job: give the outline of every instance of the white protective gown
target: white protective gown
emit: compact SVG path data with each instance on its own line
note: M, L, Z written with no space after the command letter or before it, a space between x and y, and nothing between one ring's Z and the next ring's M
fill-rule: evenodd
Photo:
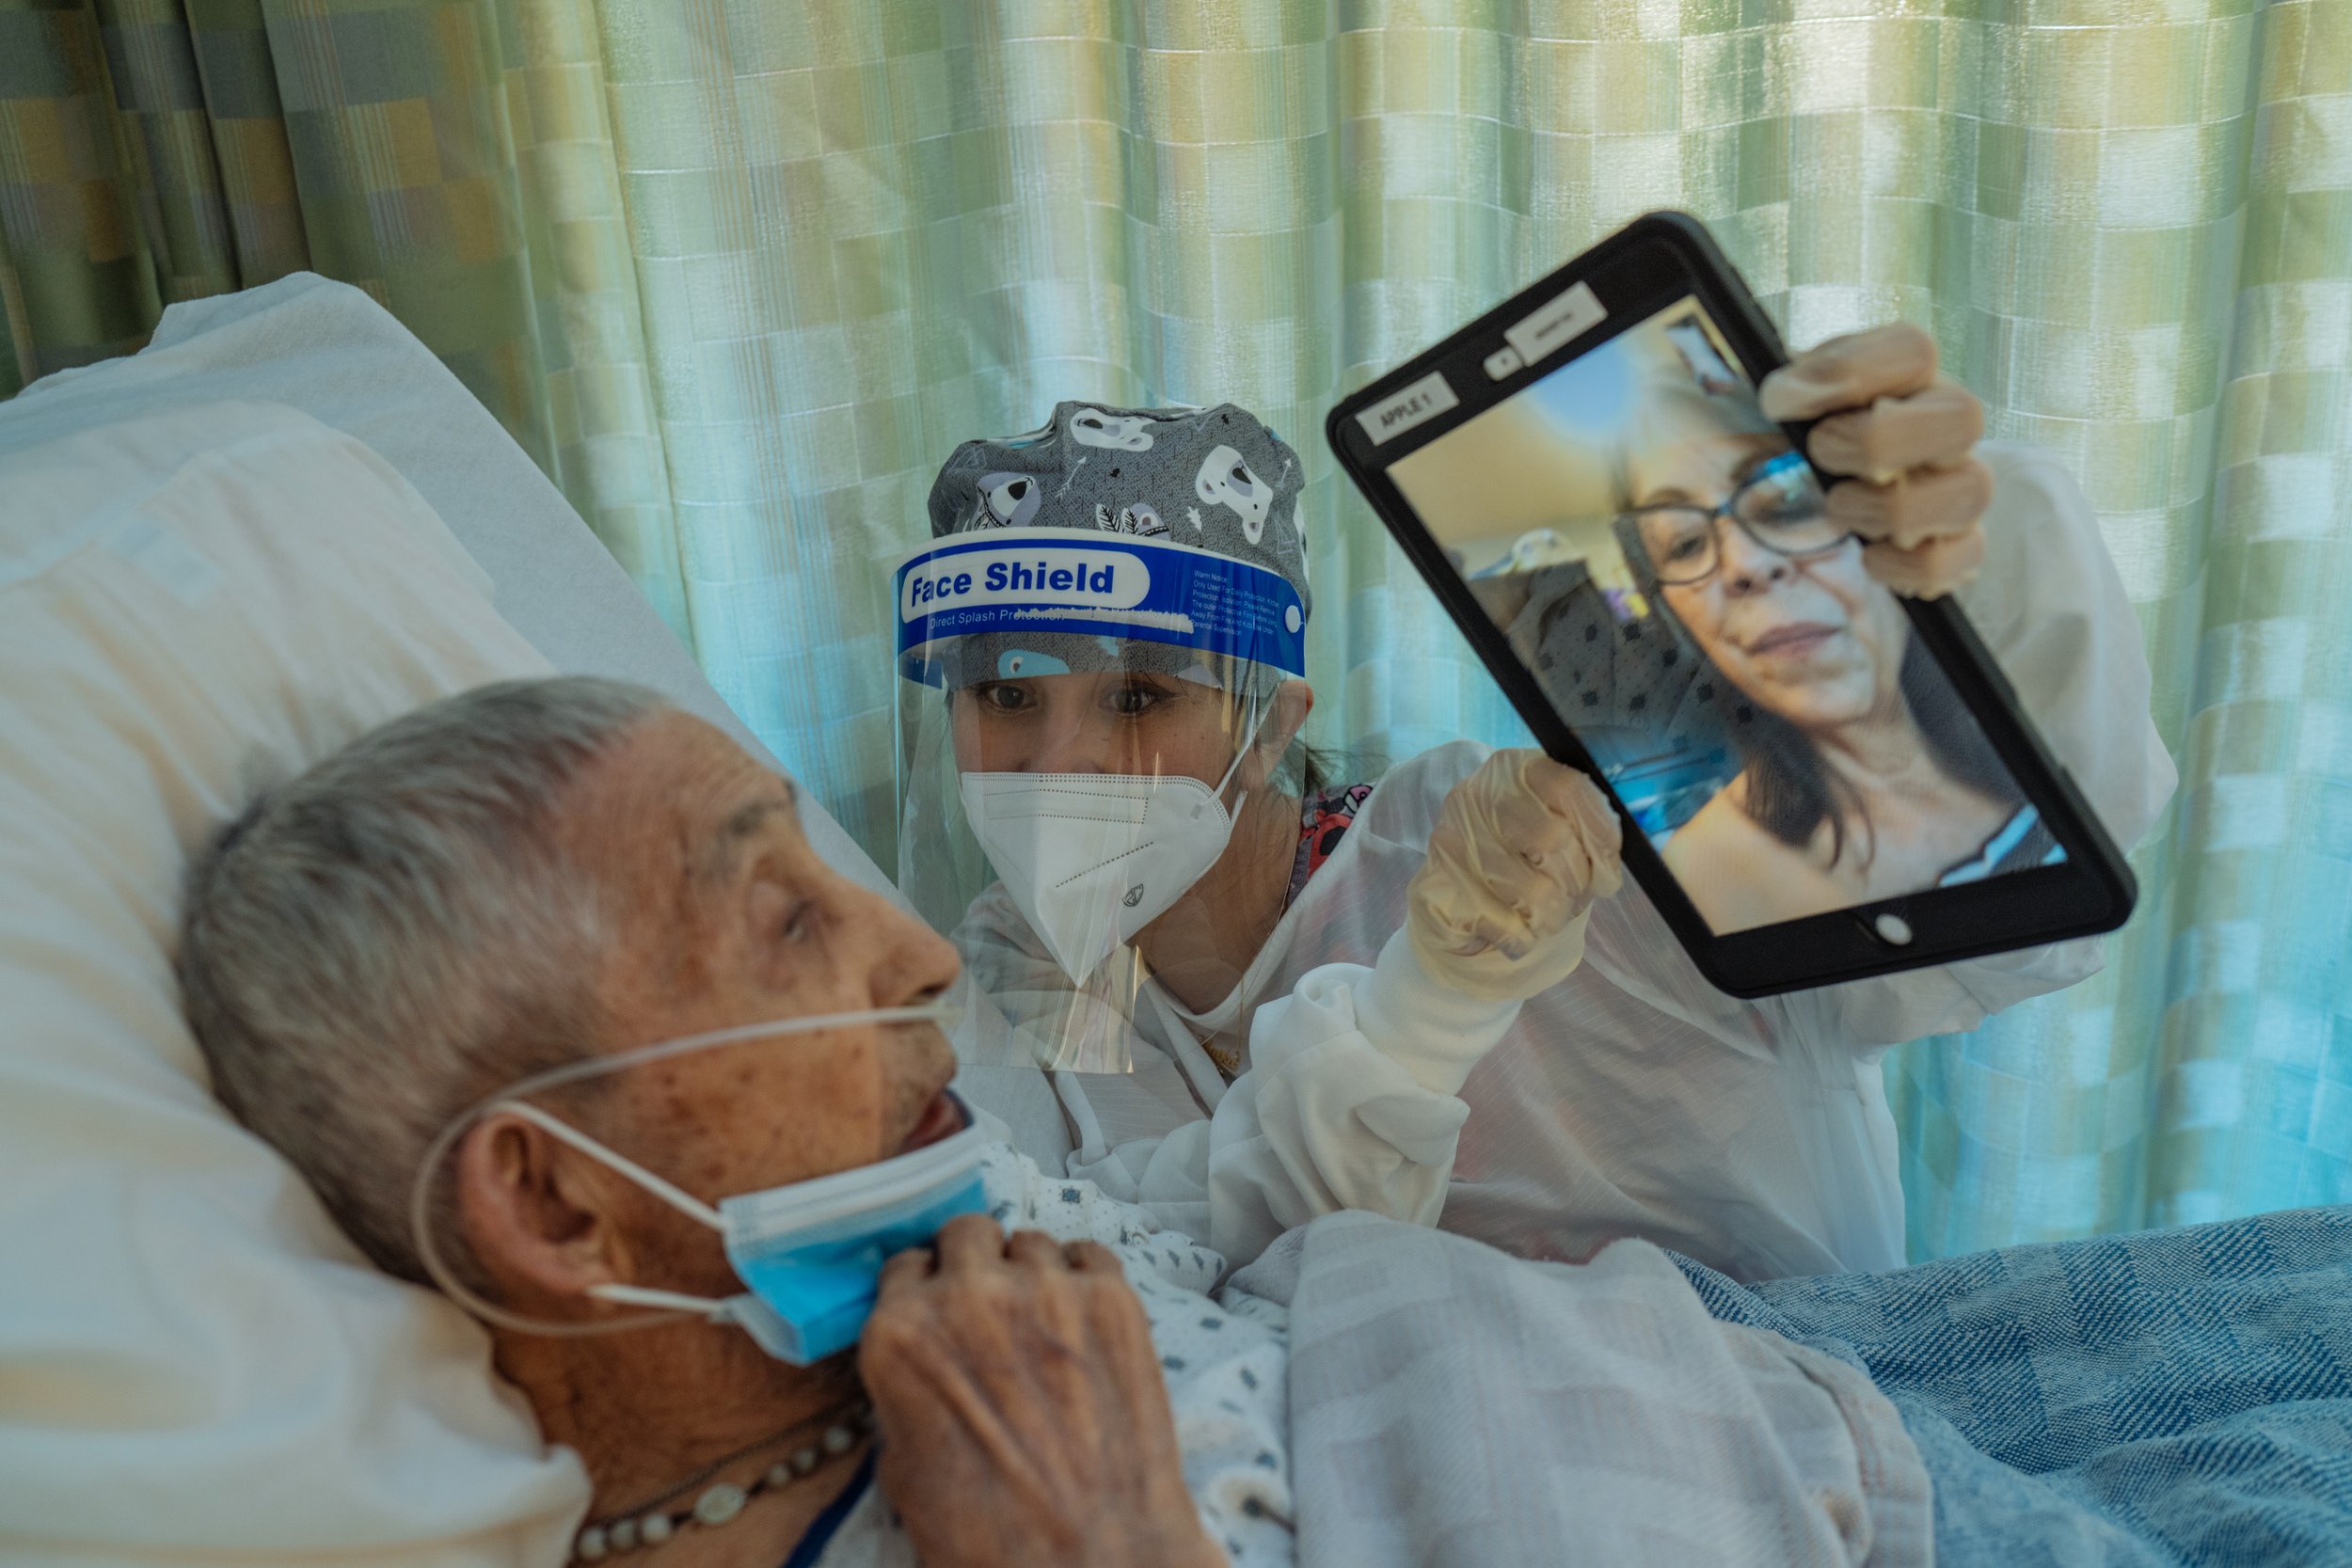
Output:
M1885 1047L1924 1035L1966 1030L2016 1001L2074 984L2101 966L2098 938L1746 1003L1707 984L1637 884L1594 909L1582 967L1515 1013L1433 992L1401 941L1384 956L1446 796L1489 752L1463 741L1411 758L1384 776L1332 855L1301 891L1233 994L1209 1014L1193 1016L1148 982L1132 1017L1096 1017L1094 1026L1130 1032L1134 1073L1055 1075L1077 1144L1069 1170L1245 1262L1283 1228L1333 1207L1362 1207L1466 1233L1524 1256L1580 1260L1619 1236L1641 1236L1743 1279L1900 1266L1905 1245L1895 1134L1878 1064ZM1959 598L2021 699L2118 844L2129 847L2154 823L2177 779L2149 716L2150 678L2136 621L2081 492L2051 455L2033 449L1989 444L1979 450L1997 476L1984 567ZM1072 1002L1069 984L998 887L977 901L958 938L977 980L1013 1022L1057 1020ZM1199 1041L1243 1054L1248 1071L1228 1086Z

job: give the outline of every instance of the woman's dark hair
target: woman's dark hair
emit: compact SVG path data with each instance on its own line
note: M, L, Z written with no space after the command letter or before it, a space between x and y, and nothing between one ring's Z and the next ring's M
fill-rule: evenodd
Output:
M1294 743L1299 784L1299 797L1302 801L1310 801L1331 788L1376 780L1384 769L1364 759L1328 748L1311 746L1302 740Z
M1795 724L1751 704L1746 721L1729 726L1747 777L1745 810L1762 828L1791 847L1804 848L1825 818L1832 828L1831 864L1836 864L1846 849L1846 817L1858 818L1867 835L1872 832L1867 808L1851 784L1823 766L1817 747ZM1932 761L1954 781L2014 807L2024 803L2013 781L1932 657L1915 636L1908 638L1899 675L1900 690ZM1661 598L1656 601L1661 615L1673 616Z
M1329 789L1375 780L1385 770L1385 762L1369 754L1312 745L1301 736L1295 736L1276 766L1274 776L1276 786L1293 792L1304 803ZM1247 690L1252 682L1268 680L1263 670L1252 676L1234 678L1234 689ZM1276 676L1263 688L1263 699L1269 701L1281 677Z

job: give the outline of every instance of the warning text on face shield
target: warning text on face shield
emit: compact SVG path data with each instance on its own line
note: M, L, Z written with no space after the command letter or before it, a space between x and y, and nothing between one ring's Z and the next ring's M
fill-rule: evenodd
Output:
M987 554L956 553L915 563L906 569L900 583L900 615L903 622L972 607L998 605L1047 605L1124 610L1142 604L1151 590L1151 572L1142 561L1125 552L1045 547Z

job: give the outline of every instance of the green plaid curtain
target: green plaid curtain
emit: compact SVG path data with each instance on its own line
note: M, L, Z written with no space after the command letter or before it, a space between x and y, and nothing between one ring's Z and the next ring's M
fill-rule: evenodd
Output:
M2162 728L2185 775L2174 816L2137 860L2145 904L2097 981L1892 1060L1918 1254L2352 1196L2352 0L0 0L0 387L137 346L165 304L309 267L368 288L443 356L563 486L753 725L886 865L893 856L885 562L918 537L930 473L958 438L1030 427L1056 398L1245 403L1263 412L1308 459L1321 738L1395 757L1455 735L1509 736L1509 713L1322 453L1317 425L1333 398L1647 207L1680 205L1708 219L1796 342L1899 315L1930 325L2001 434L2056 447L2086 483L2143 619Z

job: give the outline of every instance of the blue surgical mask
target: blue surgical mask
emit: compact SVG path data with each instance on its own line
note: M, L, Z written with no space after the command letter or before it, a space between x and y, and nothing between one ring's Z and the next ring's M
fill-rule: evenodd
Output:
M511 1101L493 1109L523 1117L721 1234L729 1262L748 1291L733 1297L709 1298L618 1284L591 1286L588 1295L615 1303L694 1312L742 1327L769 1354L796 1365L808 1365L853 1345L875 1304L882 1263L898 1252L929 1244L950 1218L987 1207L979 1164L990 1142L962 1101L950 1096L961 1117L961 1130L920 1149L824 1177L727 1197L715 1210L532 1104Z
M693 1314L741 1327L768 1354L795 1365L808 1365L853 1346L874 1307L882 1264L896 1253L929 1244L950 1218L987 1208L980 1164L993 1140L960 1097L948 1096L961 1118L961 1130L919 1149L808 1180L725 1197L714 1208L518 1095L548 1085L548 1074L497 1097L451 1126L427 1158L428 1172L466 1126L487 1115L510 1115L530 1122L719 1233L744 1292L719 1299L624 1284L594 1285L586 1293L602 1301ZM430 1243L421 1173L416 1212L421 1249L429 1271L448 1294L481 1317L526 1331L569 1335L612 1331L650 1320L554 1324L519 1318L481 1299L450 1274ZM688 1049L838 1024L850 1020L828 1017L696 1037L561 1072L571 1080ZM852 1015L857 1021L936 1022L936 1008Z

